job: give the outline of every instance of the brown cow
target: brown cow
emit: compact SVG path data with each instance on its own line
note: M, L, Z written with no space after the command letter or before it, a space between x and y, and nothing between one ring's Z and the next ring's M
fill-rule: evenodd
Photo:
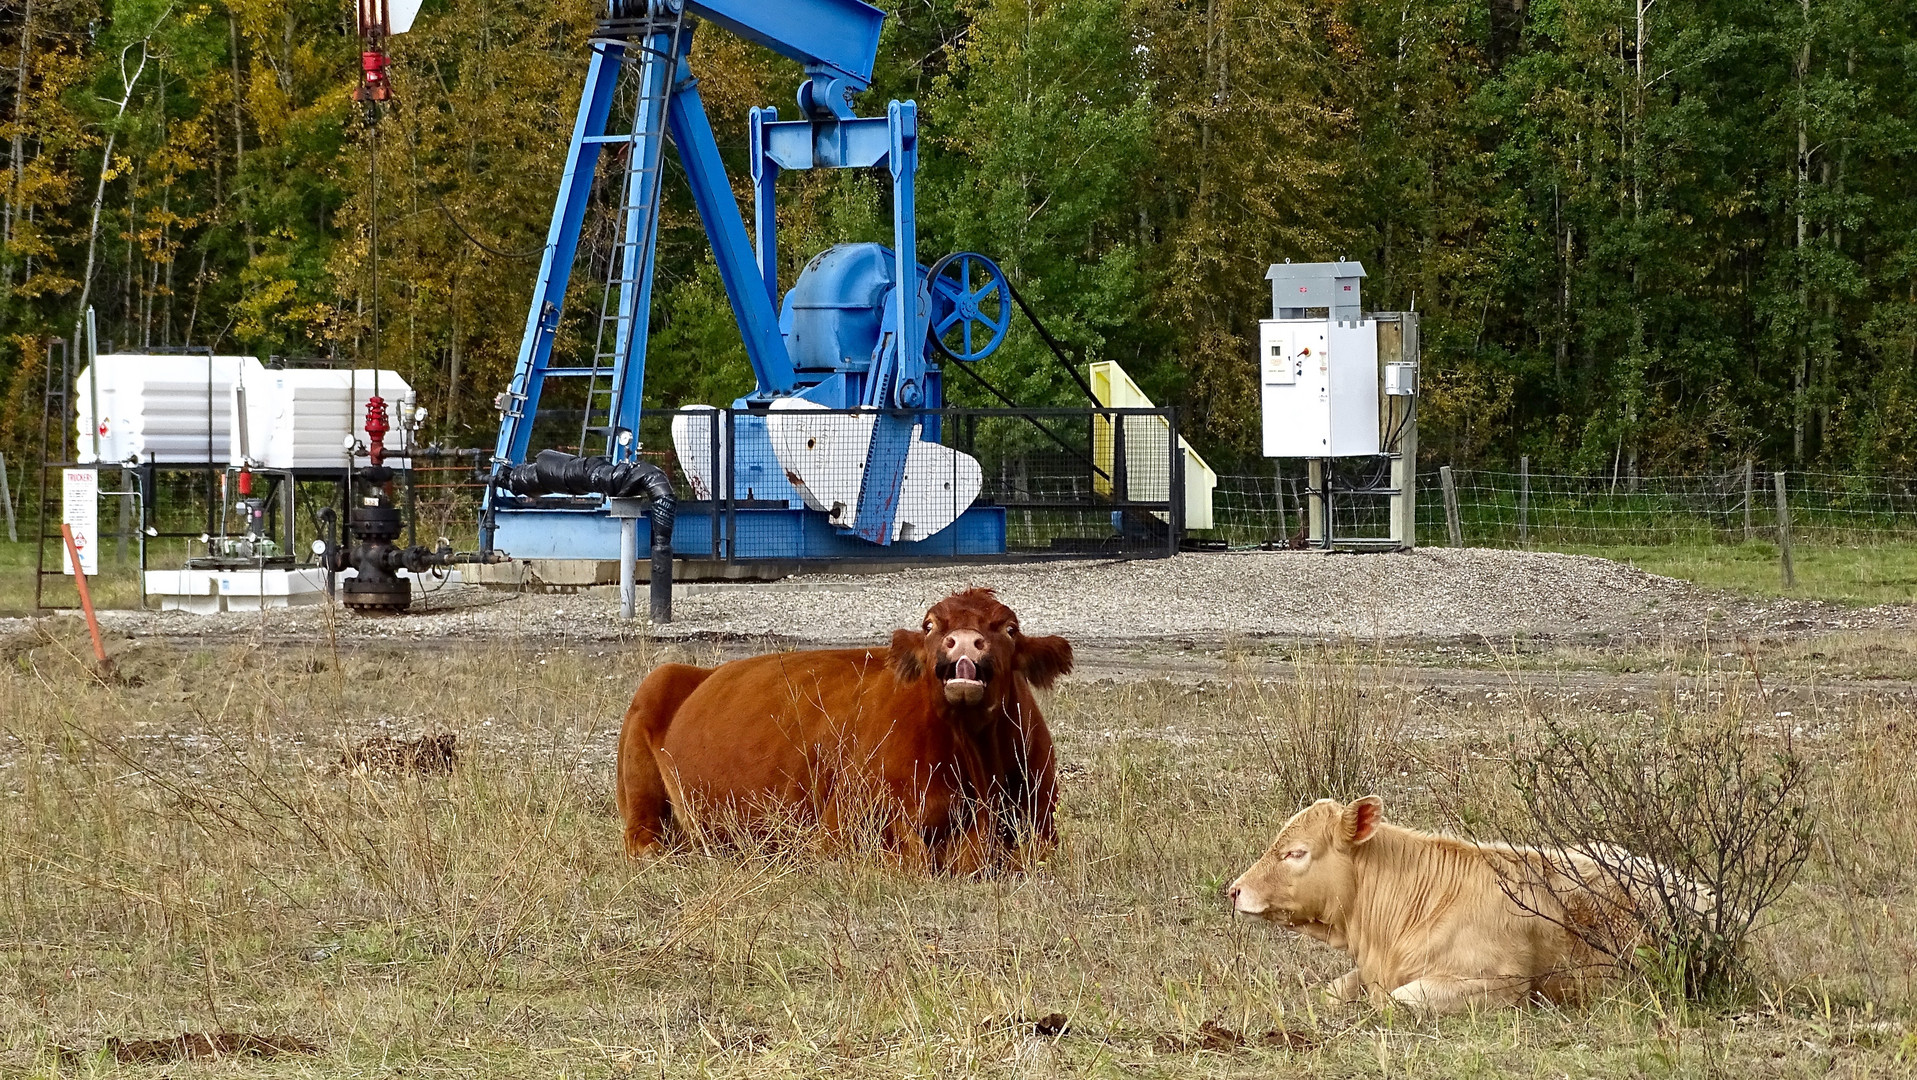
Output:
M1602 869L1588 852L1485 844L1419 832L1382 821L1381 800L1371 795L1346 805L1324 798L1291 818L1263 857L1227 888L1234 911L1270 920L1350 953L1357 966L1326 989L1337 1000L1395 1001L1442 1012L1483 1004L1511 1005L1537 998L1559 1003L1577 1000L1616 968L1591 942L1624 943L1635 933L1634 905L1619 882L1650 880L1656 868L1615 848L1594 848L1610 869ZM1695 902L1711 902L1701 889Z
M841 838L874 827L890 850L924 866L962 873L1007 863L1025 841L1047 846L1054 840L1055 764L1051 737L1032 693L1072 670L1072 646L1062 637L1025 637L1014 614L987 588L955 593L930 609L920 630L897 630L888 648L787 652L734 661L709 669L677 664L659 666L640 686L624 719L617 766L617 796L629 855L659 850L667 821L717 820L765 833L793 823Z

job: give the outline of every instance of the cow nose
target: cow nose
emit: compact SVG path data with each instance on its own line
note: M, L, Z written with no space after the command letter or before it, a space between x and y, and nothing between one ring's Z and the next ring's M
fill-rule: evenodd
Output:
M1235 884L1228 888L1227 893L1228 897L1235 907L1241 892L1241 887Z
M970 631L959 631L948 635L944 642L944 646L947 653L954 653L963 650L968 650L975 654L983 652L984 644L984 639L982 634Z

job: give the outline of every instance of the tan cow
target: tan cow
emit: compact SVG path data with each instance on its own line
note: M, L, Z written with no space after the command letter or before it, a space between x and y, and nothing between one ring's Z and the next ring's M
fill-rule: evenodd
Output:
M1574 1003L1615 970L1612 960L1589 942L1622 942L1637 933L1633 906L1613 879L1641 875L1606 873L1586 853L1484 844L1424 833L1384 822L1380 799L1370 795L1347 805L1326 798L1292 816L1263 857L1227 888L1234 911L1267 919L1350 953L1357 966L1326 989L1340 1001L1398 1002L1442 1012L1482 1005L1516 1005L1535 999ZM1620 859L1650 866L1617 850Z

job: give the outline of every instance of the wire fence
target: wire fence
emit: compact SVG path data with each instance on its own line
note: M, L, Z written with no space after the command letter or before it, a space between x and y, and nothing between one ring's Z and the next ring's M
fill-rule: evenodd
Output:
M1752 465L1714 473L1628 478L1543 472L1457 468L1450 469L1460 543L1465 546L1560 548L1598 548L1680 544L1705 545L1778 541L1781 514L1796 544L1855 547L1917 541L1917 477L1764 469ZM1215 530L1208 535L1233 547L1303 546L1310 493L1301 468L1298 476L1221 475L1214 499ZM1417 543L1428 547L1453 544L1440 469L1417 474ZM1333 531L1339 537L1371 537L1385 533L1385 496L1333 492ZM1334 485L1361 486L1335 472Z
M1631 478L1476 468L1428 469L1415 476L1417 545L1603 550L1655 545L1779 544L1787 542L1803 546L1854 547L1917 542L1917 476L1766 470L1753 465L1716 472ZM1116 453L1113 425L1091 412L1046 418L1056 439L1037 439L1018 418L975 409L942 416L941 439L978 462L976 505L1003 516L1004 551L1097 554L1160 550L1167 544L1173 479L1158 466L1166 440L1157 416L1125 417L1125 453ZM131 604L138 595L137 569L178 565L205 546L194 537L237 527L218 475L163 471L148 479L152 505L101 496L102 579L94 585L96 602ZM1319 538L1308 526L1311 493L1303 463L1286 461L1264 475L1220 475L1213 496L1212 529L1185 533L1183 542L1239 548L1305 547ZM461 551L474 546L484 481L477 457L416 462L404 500L416 511L418 541L429 544L445 536ZM1380 540L1390 533L1388 474L1380 459L1332 462L1332 533L1340 541ZM0 607L17 607L32 595L33 545L43 520L59 521L58 484L43 493L36 472L15 466L8 483L22 554L9 555L9 589L0 588ZM340 502L336 482L302 478L286 502L272 494L268 531L298 563L308 563L307 542L318 533L317 510ZM670 471L691 516L712 501L679 460L661 414L657 457ZM712 529L688 520L684 540L687 556ZM745 551L751 529L722 526L717 534ZM55 580L49 603L67 603L70 581ZM56 526L44 557L57 570L60 558ZM1129 515L1113 511L1128 500L1159 500ZM130 489L117 469L101 488ZM1114 475L1125 475L1126 497L1114 500Z

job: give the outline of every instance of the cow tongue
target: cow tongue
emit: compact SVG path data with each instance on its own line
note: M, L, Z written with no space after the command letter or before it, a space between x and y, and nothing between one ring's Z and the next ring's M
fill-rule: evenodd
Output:
M985 684L978 679L978 665L973 659L962 657L954 661L952 675L944 682L944 696L949 703L962 706L977 706L983 699Z

